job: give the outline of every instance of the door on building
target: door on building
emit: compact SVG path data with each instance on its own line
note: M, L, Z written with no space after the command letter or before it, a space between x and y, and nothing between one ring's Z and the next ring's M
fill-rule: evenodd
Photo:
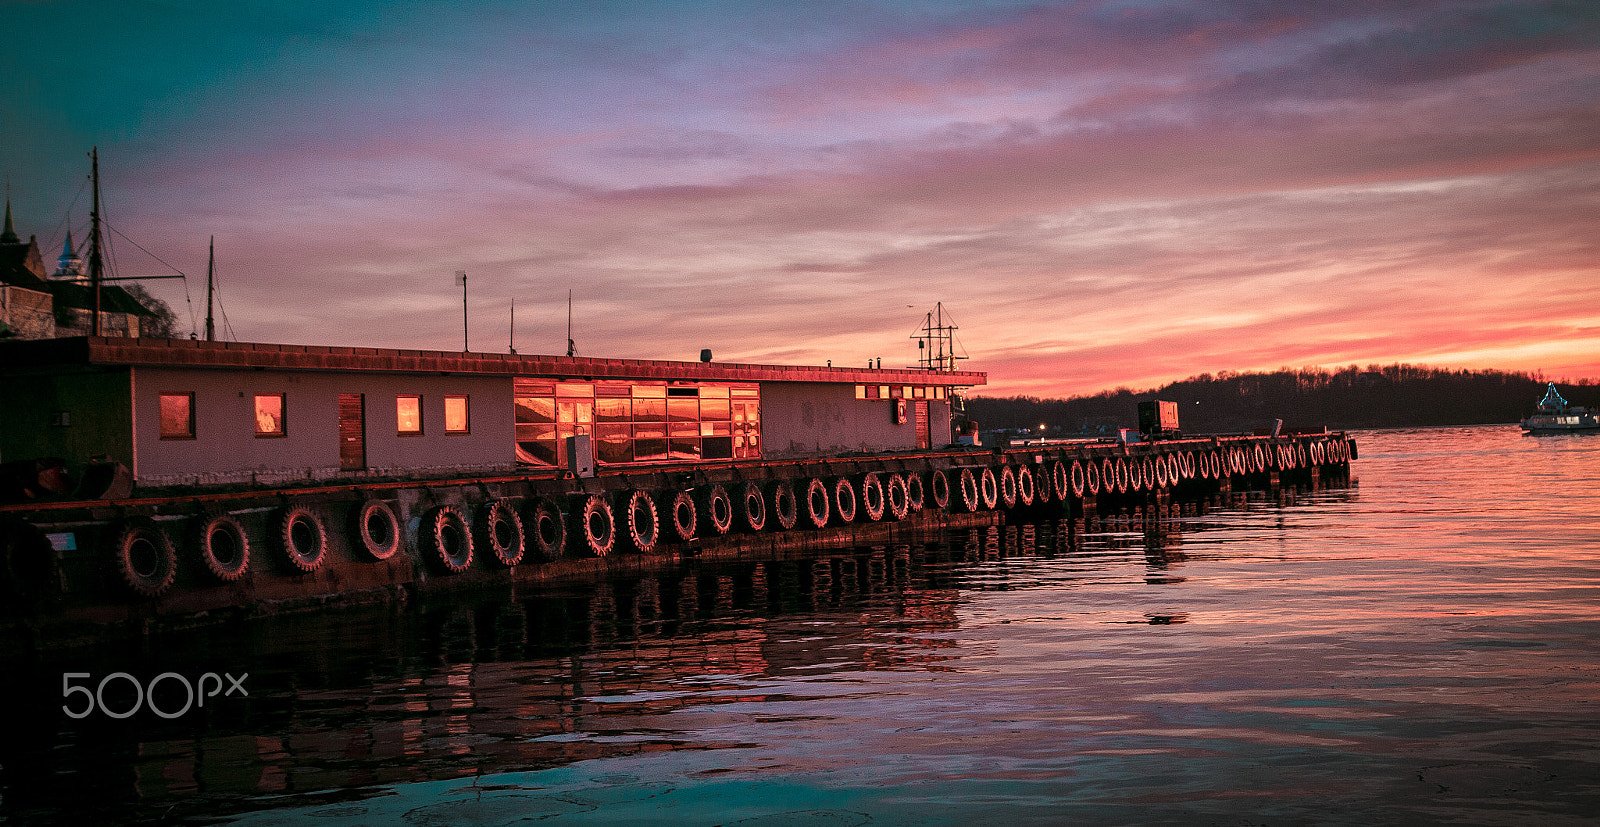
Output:
M341 470L365 470L366 460L364 436L364 395L340 393L339 398L339 420L340 464Z
M595 401L591 398L585 399L575 399L561 398L556 401L557 417L557 426L558 466L565 467L568 461L566 450L566 438L577 435L593 435Z
M929 402L925 400L914 400L913 405L916 433L916 449L931 449L931 444L929 420Z

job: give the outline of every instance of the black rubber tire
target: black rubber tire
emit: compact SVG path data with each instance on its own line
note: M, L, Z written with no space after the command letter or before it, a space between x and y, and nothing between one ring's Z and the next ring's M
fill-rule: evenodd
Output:
M1074 460L1071 466L1068 475L1071 493L1075 497L1081 498L1087 489L1087 473L1082 462ZM1064 492L1061 499L1065 499Z
M985 467L979 479L982 507L986 510L993 510L998 506L1000 493L997 478L993 468Z
M429 513L424 530L425 544L432 563L445 572L454 574L464 572L470 567L474 552L472 534L464 516L454 506L443 505L435 508Z
M279 541L283 560L293 570L300 573L313 573L322 567L327 555L327 535L321 520L306 506L290 506L284 513L280 521Z
M743 485L739 511L740 522L744 530L754 533L759 533L765 529L768 517L766 497L759 483L751 481Z
M885 515L886 507L885 491L881 480L878 474L874 472L863 476L860 483L860 504L868 520L874 522L881 521Z
M826 526L831 518L830 507L830 498L827 485L821 480L817 478L811 478L807 484L805 501L807 518L811 521L814 528L820 529Z
M1018 466L1016 473L1017 503L1024 507L1031 506L1036 499L1037 492L1033 473L1029 466Z
M999 488L999 501L1007 509L1014 508L1018 503L1018 490L1016 470L1008 464L1003 466L997 475Z
M248 572L250 555L249 541L239 520L231 515L221 514L209 514L202 519L196 535L195 548L199 563L217 581L226 583L239 581Z
M624 504L629 549L641 554L648 554L654 551L661 539L662 529L660 517L653 498L644 490L634 490L628 496Z
M686 491L679 491L674 493L667 509L670 515L675 535L679 541L684 542L690 541L696 537L698 528L698 508L692 495Z
M798 502L792 483L786 480L781 480L773 483L769 487L768 496L772 503L772 514L779 529L786 531L793 529L798 522L799 515Z
M480 514L480 537L482 545L490 552L490 561L507 568L515 567L524 559L526 548L526 535L522 521L516 509L508 499L500 498L485 503Z
M976 512L982 508L983 499L978 480L978 475L974 474L971 468L962 468L959 478L959 487L961 510L965 512Z
M170 589L176 577L177 565L176 550L169 536L152 522L145 520L134 520L125 524L119 533L113 549L115 563L124 584L139 596L152 599L160 597Z
M563 556L566 548L567 533L565 516L557 503L545 498L539 498L528 507L526 524L527 534L531 547L542 561L553 561Z
M907 500L910 511L914 513L920 512L925 508L927 492L921 474L914 472L909 472L904 475L903 481L906 488Z
M911 511L906 480L901 474L891 474L886 489L887 514L896 521L905 519Z
M382 561L390 558L400 549L401 541L400 522L392 506L382 500L367 500L354 511L354 533L358 544L372 560Z
M949 508L951 501L951 490L947 472L941 468L932 472L929 482L929 490L932 497L934 506L938 509L945 510Z
M733 527L735 515L733 502L725 487L720 484L712 484L703 490L700 497L701 523L702 533L708 536L720 536L728 534Z
M576 535L580 538L591 555L601 557L609 555L615 548L617 541L617 525L614 512L605 495L598 493L593 493L586 496L581 507L575 510L574 515L576 519Z
M833 488L833 499L835 516L840 524L847 524L853 522L857 515L858 505L854 487L848 477L840 477L835 480Z

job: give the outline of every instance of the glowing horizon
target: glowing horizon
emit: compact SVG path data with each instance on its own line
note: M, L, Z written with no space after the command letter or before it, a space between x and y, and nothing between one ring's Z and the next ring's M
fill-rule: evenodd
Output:
M513 298L519 352L563 353L569 288L582 355L693 360L706 347L723 361L913 365L921 316L940 300L959 323L970 369L989 373L982 395L1069 396L1123 387L1145 389L1198 374L1399 363L1600 378L1600 240L1592 230L1600 196L1600 14L1576 6L1542 2L1245 4L1223 3L860 3L820 11L780 4L596 4L579 13L549 4L251 4L166 10L74 0L8 8L16 43L0 61L11 82L3 163L19 234L37 234L47 263L87 220L86 151L97 145L118 273L137 276L163 270L123 236L191 275L191 283L148 282L189 327L203 324L206 240L214 234L229 328L238 340L443 350L461 347L461 298L453 273L468 271L472 349L505 351Z

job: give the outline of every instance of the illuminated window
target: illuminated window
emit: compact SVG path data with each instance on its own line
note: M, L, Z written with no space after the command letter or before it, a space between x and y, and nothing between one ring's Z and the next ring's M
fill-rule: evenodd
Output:
M284 416L285 406L285 396L281 394L257 394L254 398L255 432L257 437L281 437L286 435Z
M469 425L469 396L446 396L444 400L445 410L445 434L466 434L470 432Z
M916 386L914 389L914 398L919 399L923 399L927 397L927 392L928 388L924 386Z
M423 426L421 406L421 397L417 395L398 395L397 400L397 430L399 435L423 435Z
M855 387L855 398L860 399L866 399L866 385L857 384Z
M164 393L159 395L160 421L160 439L195 439L194 410L194 393Z
M879 392L876 398L886 399L891 398L891 388L887 385L878 386Z

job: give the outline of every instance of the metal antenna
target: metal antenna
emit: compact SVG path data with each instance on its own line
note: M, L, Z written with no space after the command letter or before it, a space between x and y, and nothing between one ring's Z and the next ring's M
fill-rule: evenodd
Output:
M456 276L457 284L462 287L463 293L463 352L469 352L470 348L468 340L467 305L467 275L465 271L457 271Z
M215 328L213 311L214 289L214 235L210 241L208 264L207 291L207 311L205 323L205 341L215 341Z
M517 352L514 345L515 319L515 302L513 297L510 302L510 327L508 348L511 355L515 355Z
M576 356L576 348L575 341L572 337L572 292L569 288L568 307L568 322L567 329L568 337L567 356L572 357Z

